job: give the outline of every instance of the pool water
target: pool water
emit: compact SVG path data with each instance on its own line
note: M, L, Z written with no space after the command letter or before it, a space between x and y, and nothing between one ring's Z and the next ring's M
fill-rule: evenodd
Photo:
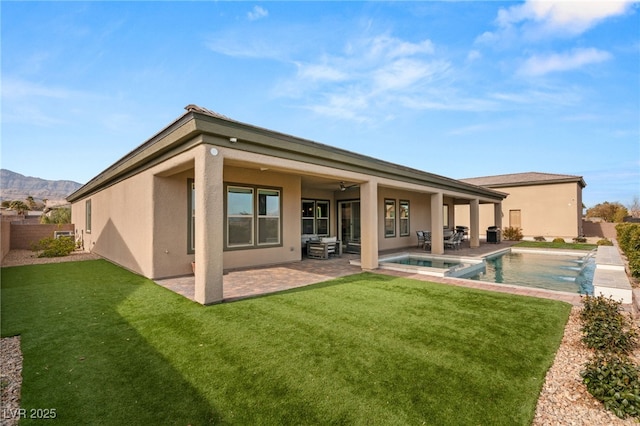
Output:
M473 275L464 278L496 283L502 283L520 285L538 288L584 294L593 294L593 287L592 283L595 266L594 258L590 256L583 257L564 255L554 255L534 253L511 252L492 257L486 258L486 272Z

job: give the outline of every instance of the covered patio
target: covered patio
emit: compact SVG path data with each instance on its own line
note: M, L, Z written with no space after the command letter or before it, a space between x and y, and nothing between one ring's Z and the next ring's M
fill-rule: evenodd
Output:
M225 273L223 277L224 298L222 302L229 302L307 286L362 272L359 266L351 265L349 261L360 259L358 254L345 253L340 257L333 257L327 260L311 259L270 266L232 270ZM581 295L554 291L452 278L445 278L377 269L376 273L459 286L563 301L576 306L581 304ZM445 255L452 255L470 257L481 257L493 252L511 247L516 242L504 241L497 244L490 244L482 240L479 247L471 248L469 241L465 241L459 250L446 250ZM188 276L156 280L157 284L189 299L195 301L195 276ZM399 250L388 250L379 254L388 254L399 251L425 254L424 248L410 247Z

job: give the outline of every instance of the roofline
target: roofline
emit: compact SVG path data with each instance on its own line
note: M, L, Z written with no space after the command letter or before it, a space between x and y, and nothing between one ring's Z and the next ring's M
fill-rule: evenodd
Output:
M506 198L507 194L499 191L411 168L339 148L230 119L219 114L189 105L188 111L155 135L120 159L66 198L69 202L74 202L149 168L170 156L174 156L206 141L205 135L219 137L215 144L220 146L320 165L423 185L427 184L444 190L470 192L475 195L499 201ZM231 142L229 138L235 138L237 142Z
M539 180L529 180L505 183L485 184L479 184L479 186L490 188L504 188L520 186L527 186L540 185L564 183L570 183L574 182L579 184L584 189L587 185L582 176L558 175L558 177L553 179ZM481 179L483 178L469 178L467 179L462 179L462 181ZM494 177L492 176L486 176L489 177Z

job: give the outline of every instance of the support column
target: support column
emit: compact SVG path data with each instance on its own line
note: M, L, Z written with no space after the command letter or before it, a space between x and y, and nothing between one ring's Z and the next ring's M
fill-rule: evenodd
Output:
M223 247L224 223L223 198L224 194L223 175L223 158L216 148L206 144L202 144L195 148L195 197L196 207L195 230L195 257L196 261L195 280L195 300L204 305L220 302L223 298Z
M431 195L431 254L444 254L443 210L443 193L436 193Z
M501 229L502 227L502 220L503 216L502 211L502 202L497 202L499 203L494 203L494 223L497 228Z
M361 266L363 270L373 270L378 268L378 234L379 230L378 219L378 189L376 180L364 183L360 185L361 221Z
M480 246L479 235L479 199L472 199L470 203L470 230L469 228L470 246L472 248L476 248Z

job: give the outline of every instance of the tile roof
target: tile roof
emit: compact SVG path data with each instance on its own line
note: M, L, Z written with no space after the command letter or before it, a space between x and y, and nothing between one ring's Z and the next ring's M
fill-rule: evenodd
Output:
M472 178L460 179L460 181L490 188L516 186L557 183L572 182L580 183L583 188L586 184L581 176L556 174L535 172L527 172L521 173L498 175Z

